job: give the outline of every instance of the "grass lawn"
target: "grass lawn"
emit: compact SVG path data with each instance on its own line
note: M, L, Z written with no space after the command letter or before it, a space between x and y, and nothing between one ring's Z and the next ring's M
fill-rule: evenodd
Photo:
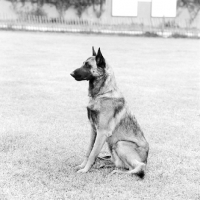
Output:
M187 200L200 200L200 50L200 40L119 37L113 36L81 35L14 32L0 32L0 200L27 200L34 199L38 200L63 199L117 199L121 200L134 199L170 200L174 199ZM82 162L89 140L89 124L87 118L86 108L88 100L87 92L88 88L88 82L77 82L68 74L74 69L81 66L82 62L91 55L93 44L97 49L100 45L103 54L114 70L118 85L141 126L150 145L150 150L146 175L143 181L137 177L123 174L109 175L113 168L98 169L99 162L87 174L77 174L74 167ZM107 146L102 149L102 154L107 154Z

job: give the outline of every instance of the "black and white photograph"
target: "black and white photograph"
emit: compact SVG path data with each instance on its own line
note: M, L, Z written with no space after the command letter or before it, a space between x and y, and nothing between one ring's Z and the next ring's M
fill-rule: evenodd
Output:
M188 200L200 200L200 0L0 0L0 200Z

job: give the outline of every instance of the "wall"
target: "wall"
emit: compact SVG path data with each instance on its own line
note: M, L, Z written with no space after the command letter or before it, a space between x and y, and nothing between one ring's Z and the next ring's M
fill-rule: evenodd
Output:
M109 23L112 22L112 24L125 23L141 23L145 25L149 25L151 20L151 0L145 0L141 1L141 0L138 3L138 13L137 17L113 17L112 14L112 0L106 0L106 1L103 7L103 11L101 17L102 20L104 20ZM18 3L12 4L11 2L4 0L0 0L0 19L5 18L17 18L18 14L16 13L30 13L37 9L37 4L32 4L28 2L23 5L22 3ZM46 14L47 17L52 18L57 18L61 16L65 19L74 19L79 18L76 10L72 8L70 8L65 12L61 15L58 11L54 5L46 4L40 8L44 14ZM182 9L182 8L177 10L177 16L175 20L175 21L179 21L180 26L181 28L181 26L185 27L187 24L190 18L190 14L187 9ZM89 20L93 20L98 19L97 14L95 11L96 9L98 12L98 7L95 8L91 6L85 10L81 16L82 19ZM200 12L197 17L195 19L190 26L191 27L195 27L197 26L195 25L200 23ZM167 21L174 20L174 18L166 18Z

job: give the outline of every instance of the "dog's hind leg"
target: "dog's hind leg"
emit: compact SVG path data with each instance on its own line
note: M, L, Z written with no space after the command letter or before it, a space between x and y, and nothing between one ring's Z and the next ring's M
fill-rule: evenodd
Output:
M124 169L128 168L128 171L120 170L115 170L110 174L118 173L135 174L142 178L144 177L146 165L143 160L144 160L138 152L139 151L137 146L135 143L127 141L121 141L117 142L117 143L114 151L117 155L119 159L118 162L119 163L115 163L116 167L124 168Z

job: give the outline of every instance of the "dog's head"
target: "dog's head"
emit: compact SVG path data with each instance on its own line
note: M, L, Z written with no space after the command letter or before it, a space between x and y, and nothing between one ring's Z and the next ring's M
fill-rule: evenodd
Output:
M75 78L75 80L79 81L86 80L92 80L98 77L103 76L105 72L106 64L105 60L101 52L100 48L98 49L98 53L95 52L94 47L92 47L92 56L87 59L87 60L83 62L83 65L79 68L73 71L70 75Z

